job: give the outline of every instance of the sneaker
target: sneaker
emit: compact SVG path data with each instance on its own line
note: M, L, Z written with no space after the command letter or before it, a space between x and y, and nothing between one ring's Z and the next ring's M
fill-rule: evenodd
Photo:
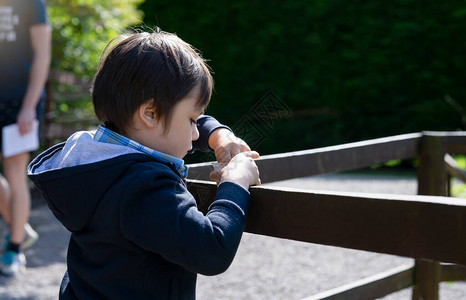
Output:
M26 268L26 260L25 256L22 252L18 253L11 251L7 251L1 256L0 261L0 270L3 274L8 276L12 276L16 274L21 271L24 271Z
M21 250L25 250L29 248L38 240L39 236L39 234L31 227L29 223L26 223L24 227L25 231L25 238L23 242L20 247L21 247ZM2 250L5 252L9 243L9 235L8 233L5 237L4 249Z

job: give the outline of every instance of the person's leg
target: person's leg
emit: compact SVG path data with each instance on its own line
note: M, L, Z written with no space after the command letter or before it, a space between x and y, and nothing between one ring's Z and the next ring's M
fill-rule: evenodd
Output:
M0 213L3 218L7 224L10 224L10 210L11 192L10 187L8 182L3 175L0 174Z
M3 163L4 175L10 186L11 191L10 214L10 243L18 244L19 245L23 242L25 235L24 226L28 221L30 209L30 203L31 199L29 188L27 183L26 170L30 157L30 153L23 153L3 159Z
M3 159L3 167L4 175L10 187L11 196L9 206L10 235L7 239L7 243L6 248L0 259L0 271L5 275L12 276L26 268L26 258L24 254L21 250L21 245L25 237L25 226L29 217L30 205L30 192L27 182L26 169L30 156L28 152Z

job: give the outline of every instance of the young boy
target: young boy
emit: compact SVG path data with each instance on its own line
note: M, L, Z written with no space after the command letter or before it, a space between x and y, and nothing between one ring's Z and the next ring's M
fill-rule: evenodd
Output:
M193 48L174 35L161 32L134 34L121 40L103 56L93 84L93 101L96 115L103 124L94 132L77 132L64 143L56 145L40 155L29 165L28 175L40 190L54 214L71 233L67 260L68 270L64 277L60 291L60 299L194 299L197 273L212 275L226 271L233 259L242 235L249 198L248 186L260 183L257 167L252 159L259 157L256 152L246 151L234 156L225 168L213 175L219 182L216 198L205 216L197 210L194 198L187 190L184 178L186 170L182 159L187 152L197 149L226 148L219 144L226 136L219 137L226 129L213 118L202 115L210 99L213 81L205 62ZM239 141L231 148L247 150Z

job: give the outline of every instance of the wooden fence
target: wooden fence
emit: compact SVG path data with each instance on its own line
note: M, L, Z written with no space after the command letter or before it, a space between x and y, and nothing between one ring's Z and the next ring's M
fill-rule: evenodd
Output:
M375 299L414 285L412 299L438 299L440 281L466 281L466 199L448 197L450 175L465 180L466 174L454 164L449 154L466 154L466 132L422 132L316 149L264 156L257 160L263 183L300 177L359 169L397 159L419 158L418 177L418 196L328 192L258 186L251 187L251 201L247 219L246 232L299 241L409 257L416 259L413 266L402 267L305 299ZM196 199L200 210L206 211L216 194L216 184L207 180L211 163L190 164L188 187Z
M44 111L44 118L40 130L40 138L45 147L49 147L58 141L61 141L67 138L78 130L85 130L91 127L97 127L98 121L94 116L91 120L80 117L70 116L69 120L58 119L56 114L57 98L66 98L66 102L70 104L81 99L86 97L90 99L90 94L89 90L91 83L90 81L79 77L71 73L53 70L49 73L49 78L45 87L46 91L46 95ZM58 92L56 85L61 85L74 88L72 92Z

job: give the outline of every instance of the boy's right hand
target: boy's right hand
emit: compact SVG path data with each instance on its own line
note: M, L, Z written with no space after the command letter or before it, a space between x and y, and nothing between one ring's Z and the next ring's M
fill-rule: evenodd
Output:
M253 159L259 158L259 154L255 151L246 151L248 152L243 152L236 155L231 160L223 169L211 172L210 175L210 179L216 181L217 183L221 183L225 181L228 181L236 183L247 189L252 185L260 185L261 183L259 176L259 171Z

